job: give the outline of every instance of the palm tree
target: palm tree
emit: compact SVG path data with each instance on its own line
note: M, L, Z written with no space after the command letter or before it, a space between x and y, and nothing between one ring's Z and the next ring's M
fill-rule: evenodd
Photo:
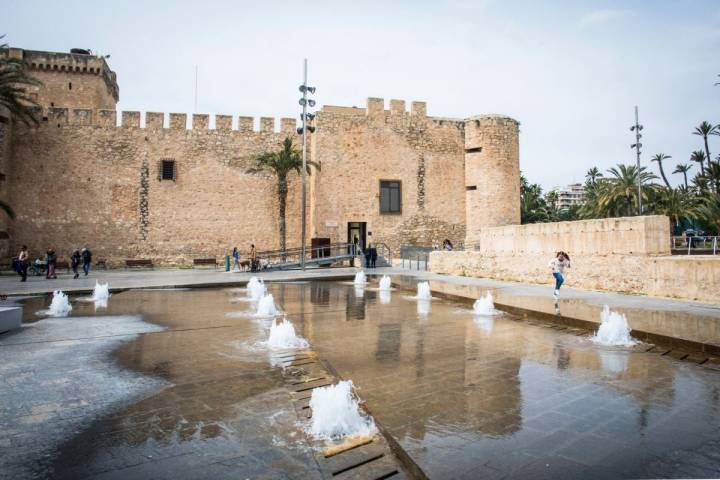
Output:
M293 148L293 143L292 138L288 136L284 141L282 147L279 151L269 151L258 155L253 158L254 165L247 169L247 173L254 174L265 174L269 173L277 176L277 191L279 203L279 224L280 250L284 253L286 250L286 206L288 190L288 175L293 171L300 174L302 170L302 156L299 151ZM310 174L310 166L320 169L319 165L311 161L307 161L307 173Z
M0 54L0 107L4 107L9 111L10 115L27 125L37 125L38 121L34 113L33 108L39 105L32 99L27 92L26 87L38 85L41 83L29 75L27 69L27 65L25 61L21 59L9 58L8 52L4 55ZM7 43L0 45L0 52L7 50ZM0 35L0 39L4 37Z
M670 188L670 185L664 173L662 162L667 159L673 158L671 156L660 153L652 157L651 161L657 162L659 166L659 170L662 178L667 187Z
M616 168L612 168L607 171L612 175L606 182L603 182L601 190L598 194L598 206L600 210L608 216L632 215L634 210L634 206L637 202L638 188L639 181L644 185L642 192L643 200L646 200L650 194L656 190L656 185L648 182L657 178L654 174L647 172L645 167L641 167L639 171L635 165L627 165L619 164Z
M708 166L705 171L704 176L708 183L716 194L720 194L720 161L708 161Z
M669 216L671 224L671 231L676 231L679 229L681 220L691 221L697 218L698 212L697 201L685 190L669 188L660 190L657 200L654 204L652 209L653 213Z
M712 227L716 232L720 232L720 195L711 195L704 196L698 209L699 217L708 225Z
M720 133L717 127L712 125L707 121L703 121L699 126L695 128L693 134L698 135L703 137L706 157L709 162L711 157L708 145L708 141L707 139L708 135L715 135Z
M549 215L545 201L542 195L542 187L538 184L530 184L522 174L520 180L521 202L521 224L549 222Z
M704 162L706 158L705 153L706 152L700 151L693 151L690 157L690 161L696 162L700 164L701 170L701 175L704 175Z
M678 164L675 169L672 173L674 174L678 173L682 173L684 178L684 184L686 189L688 188L687 173L692 167L691 165L687 164Z
M585 176L587 181L589 181L594 187L597 183L598 179L602 178L603 174L601 173L597 167L593 167L587 171Z

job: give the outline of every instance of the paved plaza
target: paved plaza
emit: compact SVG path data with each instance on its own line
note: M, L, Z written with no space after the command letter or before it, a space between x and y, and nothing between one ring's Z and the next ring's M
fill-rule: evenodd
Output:
M379 293L375 277L363 289L352 286L353 268L261 273L278 306L310 345L309 351L273 352L263 346L271 320L253 317L254 306L242 288L252 274L205 270L97 271L87 278L31 279L23 285L15 276L0 276L0 290L12 294L4 303L24 305L24 328L0 336L0 406L0 478L401 478L425 475L431 478L520 478L715 477L719 475L720 367L717 357L704 352L702 360L645 343L633 348L599 348L588 339L592 332L552 322L552 314L590 315L604 303L633 315L654 318L659 329L668 317L697 327L675 330L681 336L701 325L709 343L714 332L705 328L720 321L720 309L708 304L567 289L556 308L546 286L441 276L422 271L385 268L372 273L392 275L396 289ZM327 458L322 444L307 436L309 389L350 378L381 431L372 441ZM474 317L465 298L491 290L500 307L512 299L522 312L487 318ZM47 318L35 313L48 307L50 288L70 292L73 308L68 318ZM413 299L415 283L423 279L450 295L424 303ZM105 309L83 300L97 281L109 283L113 293Z

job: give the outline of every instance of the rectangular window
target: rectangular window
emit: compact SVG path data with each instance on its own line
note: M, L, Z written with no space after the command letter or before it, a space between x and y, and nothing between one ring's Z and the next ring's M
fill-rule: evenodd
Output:
M160 170L160 180L169 180L176 181L176 168L175 161L166 159L161 161Z
M401 181L380 180L380 213L393 214L397 214L401 213Z

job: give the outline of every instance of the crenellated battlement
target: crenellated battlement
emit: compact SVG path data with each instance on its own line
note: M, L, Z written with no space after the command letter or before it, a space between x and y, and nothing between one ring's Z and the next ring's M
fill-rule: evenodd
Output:
M412 101L410 112L406 111L406 101L402 100L392 99L389 102L389 109L385 109L385 101L383 98L367 97L366 108L324 105L321 111L323 113L360 116L362 115L369 116L403 116L408 114L412 116L421 118L427 116L427 109L426 102L418 101Z
M293 118L280 118L278 123L274 117L259 117L259 129L255 129L255 118L247 116L219 115L175 113L128 111L80 109L71 109L59 107L35 108L35 114L42 120L41 124L49 124L57 127L70 126L91 126L113 128L157 130L230 131L271 134L275 133L296 134L297 121ZM214 119L214 128L210 127ZM238 122L233 122L236 117Z
M0 49L0 56L4 56L25 61L31 70L49 72L67 73L102 76L116 102L119 98L119 88L116 75L110 68L103 56L69 53L28 50L17 48Z

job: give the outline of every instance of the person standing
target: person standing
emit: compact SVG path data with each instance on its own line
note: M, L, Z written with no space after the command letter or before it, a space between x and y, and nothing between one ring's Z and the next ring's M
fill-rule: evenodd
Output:
M251 260L251 271L253 272L257 271L257 252L254 244L251 244L250 258Z
M26 282L27 278L27 275L29 255L28 250L26 245L23 245L20 252L18 256L18 272L21 277L21 282Z
M237 248L238 247L234 247L232 252L232 256L234 261L233 270L238 271L240 270L239 257L239 252Z
M378 255L376 246L372 245L370 249L370 268L376 268L376 262Z
M555 299L559 299L559 292L561 287L564 282L564 268L570 268L570 259L567 253L561 251L556 253L556 257L550 261L549 266L552 270L552 274L555 279L555 287L553 295Z
M80 251L76 249L73 253L71 257L71 265L74 275L74 279L80 278L79 277L79 266L82 260L80 253Z
M82 248L81 255L83 267L83 269L85 276L87 276L89 272L92 255L90 250L86 246Z
M47 261L47 269L46 279L57 279L55 271L56 264L57 260L57 255L52 247L47 250L46 263Z

